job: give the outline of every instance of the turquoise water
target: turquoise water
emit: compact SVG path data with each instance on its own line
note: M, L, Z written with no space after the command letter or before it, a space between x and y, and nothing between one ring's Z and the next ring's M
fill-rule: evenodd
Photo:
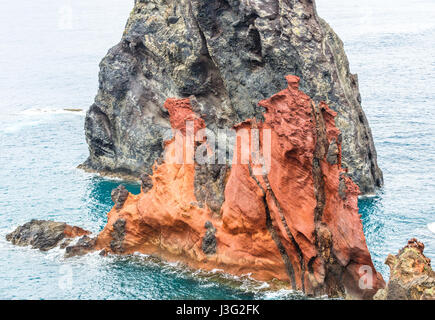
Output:
M44 253L27 248L14 247L4 240L5 234L32 218L66 221L97 233L105 225L107 213L112 206L109 192L121 182L78 171L75 167L85 160L88 153L83 131L84 113L65 112L63 108L88 108L97 90L98 63L108 49L119 40L133 1L113 0L37 1L24 0L17 3L0 2L0 34L2 41L0 51L0 299L251 299L298 299L303 297L284 291L272 293L262 284L245 279L219 278L215 275L190 272L175 264L165 264L141 255L129 257L101 257L96 254L64 260L59 249ZM373 0L361 4L356 1L318 0L318 11L333 27L344 41L353 72L358 72L364 107L373 131L380 165L385 174L385 187L376 197L359 201L366 237L377 268L387 277L389 272L383 262L388 253L395 252L405 244L407 239L415 236L425 243L428 257L435 259L435 234L426 226L435 221L435 172L433 163L435 156L434 125L435 45L434 4L430 1L394 1L394 6L388 1L382 2L382 7ZM72 9L72 28L59 27L59 18L67 7ZM134 193L139 193L139 185L128 184L127 188Z

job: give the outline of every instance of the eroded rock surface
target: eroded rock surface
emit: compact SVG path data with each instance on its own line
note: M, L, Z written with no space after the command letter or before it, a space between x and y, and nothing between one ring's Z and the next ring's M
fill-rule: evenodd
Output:
M335 121L342 134L342 166L348 168L348 175L359 185L361 193L371 193L384 182L377 164L376 153L369 125L362 109L357 76L350 73L342 42L324 20L318 17L314 1L244 0L170 0L166 1L148 0L137 0L120 43L111 49L100 64L99 91L87 114L85 128L90 155L82 168L137 179L142 173L151 174L154 163L163 158L164 144L171 127L167 110L162 107L168 97L190 98L193 109L205 122L208 129L216 131L220 128L229 128L248 119L262 117L263 111L256 103L287 87L284 75L293 74L300 76L302 89L317 103L323 100L338 114ZM199 177L216 172L199 169ZM222 203L218 198L215 207ZM335 161L332 153L330 160Z
M168 99L163 107L169 112L172 127L182 133L185 152L182 164L172 161L177 151L177 138L166 140L163 160L153 168L151 188L138 195L128 194L120 210L116 205L108 214L108 224L96 239L95 249L106 253L127 254L139 252L156 256L168 261L180 261L191 267L207 270L220 269L235 275L249 274L254 278L314 295L345 296L367 299L385 285L382 276L376 272L366 245L357 204L359 189L342 167L340 131L335 127L335 112L324 103L316 103L299 89L299 77L288 76L286 89L259 103L265 111L261 121L253 117L234 126L237 133L248 132L248 146L254 143L253 129L259 129L261 154L271 153L270 170L265 170L265 164L257 161L255 153L248 153L248 163L241 163L242 140L235 140L232 162L224 168L219 164L212 174L216 179L218 193L198 189L196 181L199 170L193 156L202 145L211 146L210 141L203 140L187 149L186 120L194 121L193 130L196 135L204 129L205 121L195 111L189 99ZM371 288L360 287L360 279L368 267L371 272ZM270 144L264 142L265 131L270 133ZM204 184L203 188L210 189L212 184Z
M380 300L435 300L435 273L432 269L430 259L423 254L424 248L424 244L413 237L404 248L399 251L397 255L389 255L385 262L390 267L390 278L386 288L378 291L374 298Z
M255 279L271 283L273 288L288 288L301 291L309 295L369 299L385 284L380 274L376 272L366 245L357 205L359 189L342 166L342 135L335 125L336 112L323 102L317 103L299 89L299 77L286 76L287 88L258 103L264 112L258 120L255 116L233 126L236 137L232 140L230 159L224 164L199 164L196 156L199 150L212 150L215 142L203 134L207 123L196 110L193 98L167 99L163 107L168 112L174 135L164 142L164 157L154 165L152 174L142 176L142 189L139 195L130 194L122 185L112 191L114 207L108 214L108 222L102 232L94 238L84 235L74 244L66 244L65 255L68 257L98 250L101 255L143 253L169 261L178 261L194 269L211 270L218 269L234 275L249 275ZM53 224L43 228L57 231L47 233L56 240L42 247L49 248L59 242L66 229L65 224ZM9 237L19 244L21 239L33 238L20 228ZM175 161L181 148L182 162ZM370 286L361 286L362 276ZM212 180L205 183L204 175L209 175ZM33 228L41 228L38 223L32 222ZM47 231L37 232L46 238ZM191 141L189 131L197 138ZM24 230L33 229L27 225Z
M18 227L11 233L6 236L6 240L11 242L12 244L22 246L32 246L32 248L39 249L42 251L46 251L58 246L65 238L65 240L81 236L90 234L90 232L78 227L68 225L65 223L42 220L31 220L30 222ZM67 242L63 244L66 246Z

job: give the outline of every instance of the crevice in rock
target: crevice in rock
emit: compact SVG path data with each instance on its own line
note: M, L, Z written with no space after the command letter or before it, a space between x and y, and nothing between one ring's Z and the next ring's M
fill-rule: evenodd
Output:
M279 214L287 235L290 239L292 243L296 250L300 264L301 272L301 277L302 289L305 293L305 267L302 250L301 249L295 238L291 232L284 215L278 200L275 195L270 185L267 175L263 175L263 178L267 186L267 190L272 198L276 207L277 207Z
M261 37L259 31L252 25L250 25L248 33L248 37L249 43L248 41L247 48L248 52L250 52L250 57L249 61L250 65L253 70L259 67L264 67L264 62L262 54L262 50Z
M326 128L324 120L320 110L313 102L312 105L312 114L315 121L315 137L316 139L314 153L312 175L313 173L314 192L316 199L316 206L314 210L314 215L315 223L322 221L323 211L325 206L326 200L324 181L323 174L321 167L321 162L325 156L328 151L329 147L328 141L326 135Z
M337 259L333 251L333 246L332 235L326 224L322 220L326 201L326 197L324 175L321 166L321 161L326 160L332 164L336 164L339 159L335 160L336 150L330 150L330 147L338 149L337 142L334 140L329 144L327 137L326 127L321 108L312 102L312 114L315 121L315 137L316 139L314 153L312 175L313 173L314 192L316 200L316 205L314 212L315 232L314 230L315 244L318 253L315 258L322 258L325 270L325 276L324 280L325 286L328 290L327 294L330 296L344 295L344 290L341 284L342 280L341 278L345 268L337 263ZM343 200L346 196L346 186L344 181L340 175L339 190L339 195ZM309 272L314 273L311 263L309 267Z
M251 177L256 183L262 192L263 194L263 201L266 213L266 226L273 240L277 246L283 260L284 264L286 268L286 271L290 279L293 289L297 289L294 269L288 254L284 246L281 241L277 231L275 230L271 216L270 211L267 200L267 193L261 185L257 178L253 175L251 165L248 165L249 171Z

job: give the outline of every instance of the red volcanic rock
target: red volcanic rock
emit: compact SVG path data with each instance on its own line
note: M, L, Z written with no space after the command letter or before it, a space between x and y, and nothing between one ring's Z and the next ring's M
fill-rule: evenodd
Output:
M374 268L365 240L357 204L358 188L341 168L341 135L334 123L335 113L324 103L316 104L305 94L298 90L299 77L287 76L288 88L259 103L265 110L264 121L247 120L235 127L238 135L234 149L232 165L216 172L218 182L205 185L199 177L198 164L193 161L194 148L186 148L184 157L191 160L178 163L171 161L178 150L175 139L167 141L163 162L155 165L149 186L139 195L128 194L121 206L115 207L108 213L108 224L97 237L95 248L106 252L126 254L140 252L157 256L169 261L180 261L193 268L211 270L216 268L235 275L250 274L253 278L279 284L311 295L348 296L355 298L371 298L377 290L385 285L381 275ZM168 99L165 106L169 113L172 127L186 134L186 120L194 121L195 132L205 127L204 122L193 112L188 99ZM244 163L243 138L247 136L250 147L255 145L255 132L259 132L260 158L250 151ZM224 199L219 208L215 208L214 197Z
M64 231L65 238L74 238L83 236L91 234L90 233L90 232L79 227L75 226L66 225Z
M189 99L180 99L170 98L165 101L164 107L168 110L170 117L170 121L172 129L180 130L184 134L186 134L186 123L191 120L194 124L194 131L197 132L197 130L205 127L204 121L192 111L192 107Z

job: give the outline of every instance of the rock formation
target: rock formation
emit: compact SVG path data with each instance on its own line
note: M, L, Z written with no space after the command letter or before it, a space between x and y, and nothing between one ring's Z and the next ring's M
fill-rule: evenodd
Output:
M335 121L342 134L342 163L349 175L359 185L361 193L371 193L383 183L382 174L377 165L376 153L369 125L362 109L357 76L350 73L342 42L324 20L318 17L314 1L302 0L180 0L176 1L136 0L121 42L110 50L100 65L99 90L94 103L87 113L85 128L90 155L81 168L138 179L141 174L151 174L154 162L163 158L164 143L171 128L168 111L162 107L168 97L189 98L195 113L201 116L208 129L216 132L220 128L229 128L248 119L261 119L264 110L256 103L287 87L283 76L293 73L301 78L301 88L317 103L324 100L337 114ZM216 172L203 167L202 172L205 181Z
M138 195L129 194L122 204L117 203L109 213L107 225L96 239L95 249L104 250L104 253L127 254L138 252L154 255L169 261L180 261L191 267L207 270L220 269L235 275L250 274L255 279L273 282L314 295L342 296L347 295L358 298L369 298L385 284L374 268L365 241L357 205L358 188L341 166L342 137L334 122L335 113L324 103L316 104L298 88L299 77L287 76L288 88L259 103L266 111L262 121L252 118L237 124L235 128L240 139L235 139L232 163L207 166L194 161L194 156L203 145L212 148L209 139L197 140L188 151L186 121L191 120L196 137L204 129L205 121L196 113L189 99L168 99L165 106L169 113L171 126L181 132L184 150L183 164L172 161L177 151L176 136L165 142L164 159L155 165L151 176L152 186ZM242 164L243 152L242 131L249 133L247 144L252 147L254 143L253 129L258 129L259 151L263 156L270 151L270 168L266 171L264 162L257 162L253 153L248 153L248 161ZM360 280L366 267L371 269L371 288L360 288ZM212 170L214 178L204 184L196 184L197 177ZM264 137L270 135L270 144Z
M380 300L435 300L435 273L431 267L431 260L423 255L424 245L415 238L408 241L408 244L395 255L389 255L385 262L390 267L390 278L388 284L385 289L379 290L373 298Z
M11 242L12 244L22 246L32 246L32 248L39 249L42 251L47 251L59 245L62 247L66 247L72 238L74 238L90 234L91 233L78 227L68 225L64 223L42 220L31 220L30 222L18 227L11 233L6 236L6 240Z
M169 98L164 105L169 114L173 134L164 144L164 157L156 162L151 175L141 175L142 189L139 195L130 194L122 185L112 191L113 209L109 212L107 226L94 238L85 235L75 243L66 247L65 255L69 257L99 250L101 255L143 253L156 256L167 261L181 262L191 268L207 270L218 269L234 275L249 275L255 279L269 282L275 287L284 287L302 291L309 295L369 299L385 284L381 275L376 272L366 245L357 205L359 189L342 166L342 135L335 125L336 114L325 102L316 103L300 90L298 76L286 76L287 88L259 103L265 112L260 120L254 117L235 124L233 137L227 133L214 139L212 134L207 135L206 122L195 110L193 100ZM225 161L215 163L223 153ZM218 144L221 140L228 142L229 146Z

